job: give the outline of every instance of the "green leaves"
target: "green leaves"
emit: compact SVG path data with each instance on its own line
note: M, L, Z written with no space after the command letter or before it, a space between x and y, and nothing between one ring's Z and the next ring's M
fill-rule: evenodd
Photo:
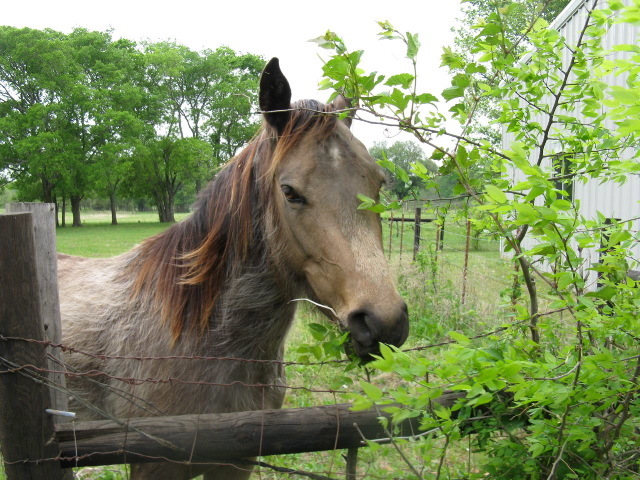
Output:
M413 82L415 78L412 74L406 73L394 75L390 77L386 80L385 85L391 86L395 86L397 85L406 90Z
M464 88L456 86L452 86L454 87L449 87L442 91L442 95L445 100L449 101L454 99L459 98L464 96Z
M478 337L478 331L465 326L448 334L452 342L435 354L410 355L387 348L369 366L387 375L396 374L399 386L366 381L356 401L361 405L399 403L388 409L397 419L419 415L421 424L456 442L465 428L462 420L490 410L493 426L473 431L485 463L482 470L497 478L507 478L515 471L524 478L559 476L626 478L624 472L606 459L637 445L638 437L628 420L634 413L624 407L637 354L639 286L626 275L637 256L630 248L637 240L637 222L608 222L611 211L588 218L594 208L584 205L583 193L615 181L622 193L628 177L640 171L636 146L640 137L640 48L631 42L612 48L616 55L604 50L603 36L614 22L637 20L638 7L615 0L593 14L577 45L547 25L563 7L563 2L546 2L541 20L535 2L508 2L500 4L471 0L465 4L480 13L466 32L464 50L444 49L441 63L451 70L451 82L439 97L415 90L422 84L412 68L420 56L418 39L383 21L381 37L403 44L410 64L377 83L376 90L361 98L364 108L420 138L437 168L433 171L423 158L403 165L390 155L374 155L402 186L425 186L414 195L424 199L438 185L434 179L451 178L451 196L462 195L464 203L451 208L497 237L513 250L509 270L501 280L511 285L502 296L504 304L494 306L493 313L507 325L507 332ZM429 402L441 386L467 394L452 408L436 408ZM426 267L425 253L417 266L431 275L423 281L441 296L446 289L438 280L442 269ZM444 102L461 127L453 130L446 115L437 110ZM385 205L363 197L361 207L383 212ZM422 293L420 305L429 304L431 290ZM604 82L614 76L624 80L611 87ZM451 259L446 251L437 257L448 266ZM524 44L529 52L525 60L517 57ZM494 276L478 288L493 288ZM615 434L611 428L617 421L625 425Z
M357 209L364 210L368 210L379 214L387 211L396 209L400 208L400 204L396 201L379 203L367 196L362 194L358 194L357 197L361 202Z
M413 34L409 32L407 32L406 36L407 50L406 54L407 58L414 60L418 53L420 47L420 43L417 34Z
M383 204L378 203L373 199L362 194L358 194L357 197L361 202L357 209L364 210L369 210L376 213L384 213L387 209Z
M507 202L507 198L504 192L500 189L493 185L486 185L486 195L488 198L496 203L502 204Z

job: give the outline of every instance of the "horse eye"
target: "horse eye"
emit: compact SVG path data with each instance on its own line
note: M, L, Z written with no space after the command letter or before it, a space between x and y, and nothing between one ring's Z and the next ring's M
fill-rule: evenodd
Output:
M304 198L297 193L291 186L287 185L282 185L281 188L284 195L288 202L293 203L301 204L305 203Z

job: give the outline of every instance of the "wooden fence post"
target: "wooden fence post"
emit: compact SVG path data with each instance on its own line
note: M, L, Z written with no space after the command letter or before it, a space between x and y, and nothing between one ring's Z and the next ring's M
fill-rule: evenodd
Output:
M402 214L401 220L400 235L400 254L399 258L400 260L400 264L402 263L403 245L404 227L405 217L405 213L403 209Z
M471 221L467 218L466 225L466 238L465 251L463 271L462 288L461 300L461 304L464 305L466 297L467 283L468 271L469 253L470 247L471 225Z
M11 480L26 479L47 479L58 480L64 478L59 461L49 460L59 456L59 448L56 444L52 417L44 412L52 406L46 377L43 382L41 372L47 369L46 351L42 344L6 338L15 337L44 341L44 330L36 265L32 214L27 214L0 215L0 343L0 367L3 372L0 376L0 442L7 478Z
M421 208L416 208L415 213L414 236L414 241L413 260L415 261L420 246L421 224Z
M44 320L44 333L47 340L54 344L60 344L62 339L59 300L57 284L57 265L55 203L10 203L6 205L7 213L32 213L35 247L35 259L41 305L41 313ZM64 411L68 410L68 395L64 393L65 377L62 373L50 373L49 377L52 383L61 387L58 391L51 388L52 408ZM48 370L61 371L62 351L58 348L48 348ZM60 423L65 417L55 417L53 423Z
M349 448L347 452L346 459L346 471L345 480L356 480L357 478L358 449L359 448Z

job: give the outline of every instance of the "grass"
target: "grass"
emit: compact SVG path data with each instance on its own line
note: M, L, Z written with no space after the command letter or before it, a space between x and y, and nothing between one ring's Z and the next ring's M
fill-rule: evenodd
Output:
M470 335L487 331L504 320L497 312L502 298L501 292L510 285L511 264L501 259L497 242L482 238L476 250L470 252L467 279L467 296L463 304L461 297L464 257L465 231L463 226L449 222L445 231L444 249L436 254L433 249L435 224L422 224L421 253L415 263L412 259L413 231L409 223L405 224L402 239L397 223L390 233L389 222L383 222L383 240L391 267L398 279L399 290L408 303L411 314L411 334L407 347L444 340L450 330L458 330ZM67 254L94 257L109 257L125 252L144 239L168 228L171 224L159 224L154 213L119 213L119 226L110 225L110 212L83 212L84 227L78 228L57 228L58 251ZM295 365L287 368L288 384L312 389L356 391L358 382L367 379L364 370L345 372L342 364L324 365ZM321 347L331 346L337 331L328 328L325 339L318 339L318 331L309 326L326 323L322 315L306 305L301 305L297 319L287 341L286 360L297 361L306 356L326 358ZM344 464L341 451L264 458L267 463L341 478ZM367 478L406 478L402 472L406 467L390 446L382 446L378 449L360 449L359 472ZM301 389L288 391L284 407L290 408L348 401L348 396L335 393L319 393ZM119 480L127 477L125 467L80 469L76 474L80 478L99 480ZM450 465L451 476L459 469L454 463L466 464L468 451L453 452L454 464ZM267 469L259 469L262 480L290 478ZM372 380L384 385L398 380L388 376L380 375ZM421 451L408 450L416 464L421 461ZM435 466L426 464L425 473ZM438 355L436 351L422 355Z
M109 257L123 253L146 238L157 234L170 227L171 223L159 223L156 213L118 212L118 225L111 225L111 219L110 212L83 212L82 216L83 222L83 227L58 227L57 232L57 248L60 253L89 257ZM185 218L188 214L176 214L176 221Z

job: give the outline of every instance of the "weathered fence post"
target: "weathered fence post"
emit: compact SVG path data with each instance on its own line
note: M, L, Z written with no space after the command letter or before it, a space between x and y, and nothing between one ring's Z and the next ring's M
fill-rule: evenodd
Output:
M421 208L416 208L415 213L414 237L413 261L415 261L420 246L421 224Z
M44 331L44 338L54 344L61 344L62 340L61 323L57 278L56 220L56 205L52 203L33 203L20 202L6 204L6 212L15 214L22 213L32 213L34 245L35 245L35 261ZM61 368L62 362L62 353L59 348L47 347L47 355L48 377L52 385L58 385L58 389L49 389L51 400L50 405L52 409L64 411L68 410L68 396L65 392L66 380ZM66 418L58 416L52 416L53 424L65 422ZM64 476L65 480L71 480L73 476L71 470L67 470Z
M400 232L400 254L399 258L400 260L400 264L402 263L403 245L404 227L405 217L405 213L403 209L402 214Z
M446 216L442 216L441 218L441 222L439 224L438 237L437 241L438 249L442 251L444 247L444 232Z
M41 305L41 311L44 322L44 333L47 340L54 344L60 344L62 339L59 300L57 282L57 265L55 203L10 203L6 205L7 213L32 213L35 247L35 259ZM52 408L64 411L68 409L68 395L64 394L65 376L61 373L50 373L49 378L54 385L61 386L60 390L50 390L52 397ZM48 348L48 369L61 372L62 351L58 348ZM54 423L61 423L63 417L54 418Z
M46 376L40 372L47 369L46 353L43 344L10 339L10 337L32 339L36 341L44 341L44 330L37 271L32 215L28 214L0 215L0 365L0 446L8 479L63 479L59 461L51 460L60 454L55 438L52 418L44 410L52 407Z
M346 471L345 480L356 480L357 478L358 449L359 448L349 448L347 452L346 459Z
M469 253L470 247L471 225L471 220L467 219L466 224L466 239L463 272L462 286L461 303L464 305L466 297L467 283L468 271Z

